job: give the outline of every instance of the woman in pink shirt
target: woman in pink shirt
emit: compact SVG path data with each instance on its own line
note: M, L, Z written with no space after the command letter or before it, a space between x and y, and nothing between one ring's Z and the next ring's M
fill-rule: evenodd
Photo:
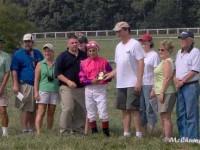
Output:
M96 107L99 115L99 117L102 121L102 124L103 132L105 136L110 136L109 131L109 125L108 118L107 105L106 86L109 81L104 80L103 77L105 74L112 71L112 68L109 63L106 59L98 56L99 46L99 44L95 41L90 41L86 46L88 55L89 57L83 61L81 63L81 70L79 74L80 82L85 85L86 85L85 90L85 100L87 112L87 117L89 120L89 124L92 130L92 133L98 133L98 131L96 123Z

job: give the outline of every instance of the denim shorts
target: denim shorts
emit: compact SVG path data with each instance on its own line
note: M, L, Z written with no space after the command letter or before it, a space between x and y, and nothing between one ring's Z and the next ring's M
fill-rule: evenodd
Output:
M116 106L117 109L125 110L134 109L138 109L139 111L140 107L140 96L134 89L134 87L129 87L127 88L117 88L117 92L115 93L117 93Z

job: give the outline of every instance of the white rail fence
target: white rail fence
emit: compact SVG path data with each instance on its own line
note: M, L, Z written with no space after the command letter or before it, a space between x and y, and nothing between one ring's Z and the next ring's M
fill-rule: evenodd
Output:
M87 37L91 36L95 37L108 36L114 36L115 34L116 33L112 30L100 30L98 31L75 31L57 32L48 32L34 33L32 34L36 37L34 38L67 38L68 35L74 33L74 34L79 33L80 33L86 36ZM131 34L138 35L140 35L145 33L149 33L155 35L167 35L171 34L171 35L175 34L179 34L183 31L191 31L196 34L199 34L200 32L200 27L195 27L197 28L177 28L159 29L143 29L131 30Z

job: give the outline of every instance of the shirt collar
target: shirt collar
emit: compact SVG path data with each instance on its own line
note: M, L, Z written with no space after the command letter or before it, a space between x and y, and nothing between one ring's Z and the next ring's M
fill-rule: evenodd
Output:
M183 49L181 49L181 53L187 52L185 53L190 53L194 46L193 47L193 43L187 51L186 51Z

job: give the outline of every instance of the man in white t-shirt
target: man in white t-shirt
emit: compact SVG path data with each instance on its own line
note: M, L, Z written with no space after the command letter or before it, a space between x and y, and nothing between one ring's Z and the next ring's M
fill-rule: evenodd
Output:
M181 39L181 48L178 52L176 56L176 60L175 64L176 66L176 70L173 78L177 91L177 124L180 137L180 138L185 139L199 139L199 85L198 80L199 82L200 62L200 53L199 49L195 48L194 45L194 34L191 32L186 31L188 32L183 32L177 37Z
M117 36L121 39L121 42L116 46L115 53L115 57L116 69L115 69L110 73L105 75L105 79L108 79L112 77L116 74L116 78L117 82L116 85L117 91L117 95L116 108L122 110L123 114L123 123L124 131L123 136L125 137L129 137L131 136L130 131L131 122L132 118L132 114L133 114L134 124L135 122L136 133L136 137L138 138L142 138L141 125L140 104L140 96L142 83L142 79L144 68L144 56L145 54L143 49L140 43L136 40L130 37L130 27L128 23L123 21L122 22L118 22L113 30L115 31Z

